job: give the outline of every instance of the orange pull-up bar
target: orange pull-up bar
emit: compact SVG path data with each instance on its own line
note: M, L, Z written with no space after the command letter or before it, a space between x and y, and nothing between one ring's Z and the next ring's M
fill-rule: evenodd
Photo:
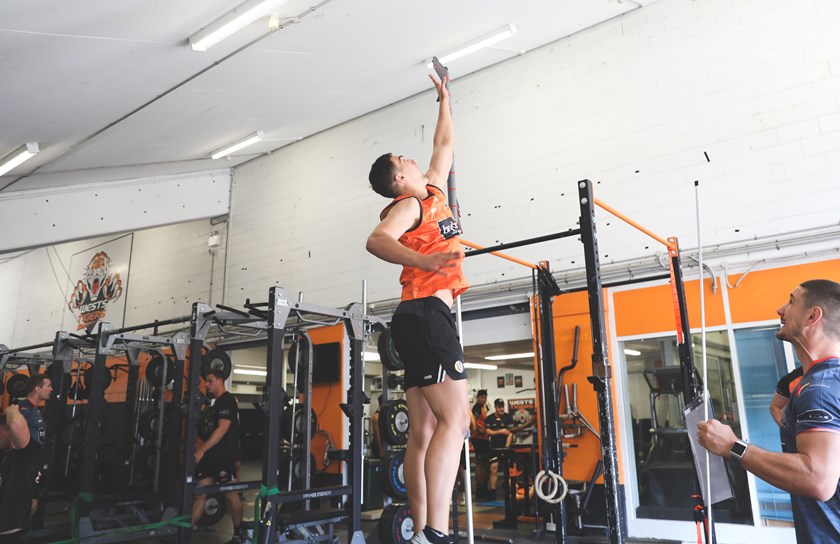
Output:
M488 253L496 256L510 261L536 270L541 268L536 265L528 262L508 255L498 251L492 251ZM463 239L464 238L459 238L460 243L463 245L476 250L485 249L485 247Z
M630 225L664 245L670 251L673 246L672 242L656 234L642 226L597 198L593 198L593 203Z

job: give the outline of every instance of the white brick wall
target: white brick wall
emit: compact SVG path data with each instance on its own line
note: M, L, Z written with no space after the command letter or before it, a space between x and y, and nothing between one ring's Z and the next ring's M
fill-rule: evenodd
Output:
M598 180L597 195L663 236L678 235L684 248L696 245L693 180L702 180L704 243L713 244L838 223L840 137L840 4L828 0L712 1L663 0L530 53L462 78L453 63L453 104L457 136L456 165L466 239L489 245L575 227L578 214L575 181L584 178ZM262 160L234 170L229 298L263 295L266 286L278 282L293 291L304 290L309 300L337 306L358 298L361 279L368 278L371 301L398 296L397 267L379 262L364 252L364 241L386 201L366 189L366 173L373 158L389 150L428 161L436 109L429 91L290 146ZM599 226L603 262L636 258L663 251L656 243L601 212ZM579 244L565 240L509 252L531 261L549 258L555 272L581 267ZM528 274L520 267L488 256L468 260L466 268L473 284L493 283Z
M207 239L210 232L219 228L224 232L224 224L212 227L206 219L138 232L134 236L130 275L126 295L126 326L190 314L192 302L200 301L208 302L209 294L211 257L208 251ZM73 254L112 237L70 243L33 250L18 258L0 263L0 294L4 307L3 316L0 320L0 343L14 348L53 340L56 331L61 330L68 282L65 270ZM224 252L224 245L216 252L213 303L220 302L221 298Z
M596 195L663 236L679 236L683 249L695 246L694 179L702 180L704 244L717 244L840 223L840 86L840 4L834 0L662 0L476 74L461 75L452 64L457 172L466 239L488 245L574 228L579 217L575 182L583 178L597 180ZM387 201L368 190L366 177L371 161L387 150L428 161L437 108L430 90L294 144L234 171L225 302L237 306L247 298L266 300L268 287L279 284L293 293L304 291L308 302L338 307L360 299L362 279L368 279L370 301L397 298L399 267L381 262L364 251L365 240ZM206 221L136 233L127 320L136 323L189 312L189 302L208 296L210 262L205 240L212 228ZM40 341L60 320L60 295L42 249L17 260L0 263L0 284L21 287L0 291L16 310L0 318L0 342ZM663 251L659 245L604 213L598 213L602 263L640 258ZM509 251L529 261L550 260L554 272L579 270L583 265L579 244L571 239ZM468 259L465 269L474 285L493 284L529 275L520 266L488 256ZM216 286L222 285L222 249L216 258Z

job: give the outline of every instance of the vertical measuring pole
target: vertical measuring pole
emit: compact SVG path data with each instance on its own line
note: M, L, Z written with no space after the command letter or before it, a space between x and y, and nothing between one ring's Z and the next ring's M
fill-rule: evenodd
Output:
M624 542L626 534L625 505L619 488L614 416L612 392L612 371L605 342L605 326L603 298L594 210L592 183L588 180L583 180L578 183L579 191L581 240L583 244L586 267L592 346L592 366L593 374L588 379L593 386L597 396L604 475L608 536L610 544L619 544Z

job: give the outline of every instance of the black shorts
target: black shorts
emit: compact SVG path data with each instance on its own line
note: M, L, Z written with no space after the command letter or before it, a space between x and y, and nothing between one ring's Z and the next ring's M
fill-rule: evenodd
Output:
M475 455L477 460L486 460L490 458L490 444L489 439L471 438L471 441L473 445Z
M467 376L464 366L464 357L454 319L448 306L439 298L433 296L401 302L395 311L390 327L395 347L405 367L405 389L412 387L423 387L443 382L448 374L452 380L465 380Z
M221 484L230 483L237 481L237 469L236 465L238 460L232 457L205 454L195 468L195 479L200 480L210 478Z

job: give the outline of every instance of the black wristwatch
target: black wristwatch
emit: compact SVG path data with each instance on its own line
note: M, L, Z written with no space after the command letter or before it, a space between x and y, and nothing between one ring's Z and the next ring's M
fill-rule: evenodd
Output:
M741 464L743 458L749 446L749 444L743 440L737 439L730 449L730 459L734 461L739 465Z

